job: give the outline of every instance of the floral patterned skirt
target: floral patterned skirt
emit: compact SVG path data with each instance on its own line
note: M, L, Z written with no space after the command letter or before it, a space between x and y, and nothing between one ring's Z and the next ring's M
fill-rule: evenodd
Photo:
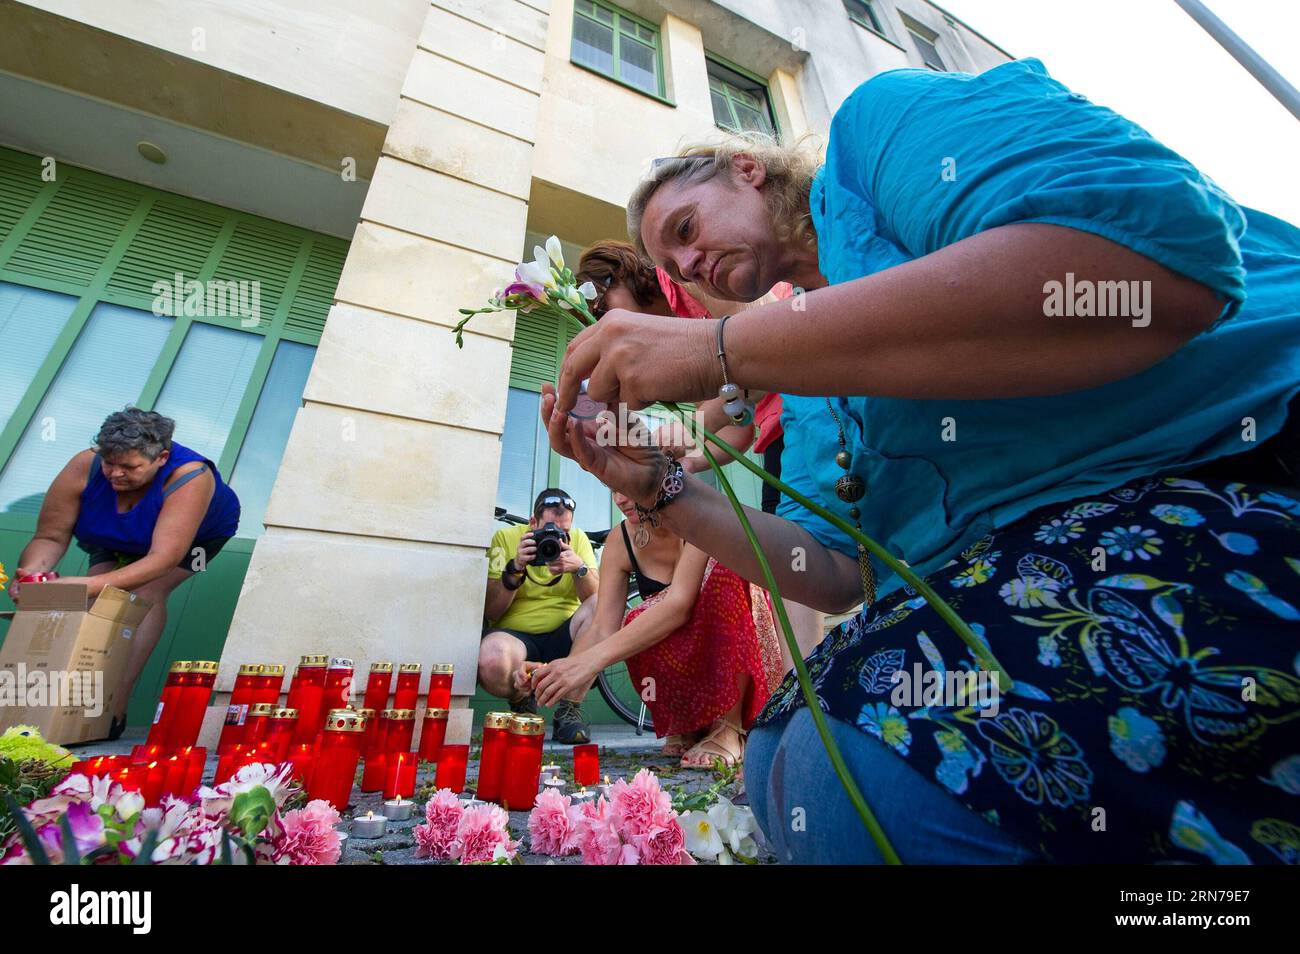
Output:
M918 682L940 683L929 671L952 674L977 668L969 648L911 589L900 590L833 631L807 660L820 703L828 713L871 734L966 805L1053 862L1300 863L1300 530L1300 495L1271 486L1171 478L1141 480L1101 495L1043 508L979 541L928 581L974 629L1015 682L1009 692L958 695L899 691ZM756 724L771 724L805 702L792 674L775 693Z

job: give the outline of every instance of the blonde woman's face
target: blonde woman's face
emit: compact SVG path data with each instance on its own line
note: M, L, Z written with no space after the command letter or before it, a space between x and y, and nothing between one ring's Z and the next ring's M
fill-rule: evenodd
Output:
M730 184L720 176L702 183L669 182L659 188L649 201L642 219L641 238L653 260L678 282L694 282L712 296L733 301L755 301L781 278L774 276L774 266L783 258L767 206L760 189L766 176L762 165L743 155L734 161Z

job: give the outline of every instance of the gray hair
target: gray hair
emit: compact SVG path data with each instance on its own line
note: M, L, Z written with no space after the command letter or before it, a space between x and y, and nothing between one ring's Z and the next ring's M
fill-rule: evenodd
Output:
M136 451L153 461L165 450L171 450L175 421L155 411L147 411L134 407L128 407L123 410L110 414L104 421L94 440L95 451L104 457L111 457L132 451Z
M763 190L774 227L782 240L816 246L816 237L809 208L809 190L821 162L820 144L811 136L803 137L792 145L785 145L768 135L756 132L746 132L684 147L674 156L653 160L649 174L634 190L627 204L627 223L630 240L642 254L648 254L641 236L642 219L650 200L662 185L676 180L685 185L707 182L730 172L733 160L740 155L751 155L765 168L766 176Z

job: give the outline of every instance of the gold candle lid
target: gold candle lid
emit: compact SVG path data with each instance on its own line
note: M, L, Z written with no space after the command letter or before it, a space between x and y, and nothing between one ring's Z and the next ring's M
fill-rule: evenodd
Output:
M528 736L539 736L545 733L545 719L539 715L523 714L513 714L508 729L513 734Z
M275 664L264 664L260 667L262 675L277 676L283 678L285 671L286 665L277 663Z
M449 711L447 708L435 707L425 709L425 719L443 720L447 719Z
M450 663L439 663L431 665L430 670L431 673L440 674L450 674L454 673L454 664Z
M381 711L381 718L386 718L392 721L414 720L415 716L415 709L386 709Z
M300 663L300 667L306 667L327 666L330 658L327 654L306 654L301 656Z
M393 669L393 663L389 662L373 662L370 667L370 672L387 672L391 673Z
M261 673L262 668L260 664L241 664L238 671L238 676L240 677L257 675Z
M169 671L175 673L192 671L193 661L176 661L171 664Z
M513 717L515 713L508 712L489 712L485 714L483 721L483 728L501 729L508 728L510 721Z
M191 664L191 672L207 674L209 673L214 674L218 671L219 665L218 661L196 661Z
M343 708L330 710L324 727L325 731L350 732L362 732L366 726L366 718L355 710Z
M257 703L252 705L248 713L249 717L257 716L258 717L269 717L275 708L269 703Z
M296 720L300 711L296 708L274 708L269 716L274 719L291 719Z
M421 664L417 662L415 663L401 663L399 667L399 673L417 673L421 672Z
M362 708L354 711L363 716L369 721L374 718L376 710L372 708Z

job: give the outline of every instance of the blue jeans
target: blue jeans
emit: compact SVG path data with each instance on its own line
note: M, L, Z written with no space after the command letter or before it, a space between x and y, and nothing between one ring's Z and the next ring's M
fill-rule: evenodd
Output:
M747 741L744 778L753 813L779 861L800 864L877 864L883 860L832 767L809 711L802 707L789 718L752 731ZM828 715L829 728L855 780L897 854L909 864L1016 864L1034 860L1034 854L962 804L942 786L922 776L881 741Z

